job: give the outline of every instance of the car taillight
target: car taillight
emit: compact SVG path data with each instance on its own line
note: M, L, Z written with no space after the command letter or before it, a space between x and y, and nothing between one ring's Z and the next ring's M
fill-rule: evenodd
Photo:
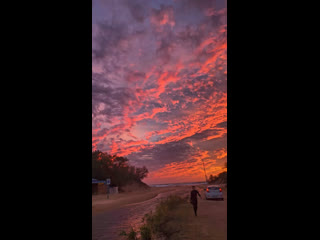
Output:
M222 192L222 189L220 187L219 191Z
M209 192L209 189L207 187L206 192Z

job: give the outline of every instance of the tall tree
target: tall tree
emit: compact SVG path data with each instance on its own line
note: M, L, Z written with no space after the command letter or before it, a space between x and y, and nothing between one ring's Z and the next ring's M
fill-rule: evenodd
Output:
M148 173L148 169L144 166L141 168L136 168L136 175L139 180L141 180L146 177L147 177Z
M102 152L98 150L93 152L92 153L92 177L100 180L104 180L107 178L111 178L112 185L120 186L120 187L130 183L137 182L141 182L141 180L148 176L148 169L144 166L141 168L137 168L134 166L130 166L128 162L130 161L127 158L115 155L112 156L106 153Z

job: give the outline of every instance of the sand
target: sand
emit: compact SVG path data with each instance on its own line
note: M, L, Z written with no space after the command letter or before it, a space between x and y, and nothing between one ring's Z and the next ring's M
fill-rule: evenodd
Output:
M199 191L203 198L198 200L198 215L199 216L195 217L193 211L192 206L181 206L180 212L178 212L182 217L183 220L178 223L186 228L181 233L176 239L179 240L194 240L198 239L217 240L227 240L227 189L222 188L223 192L224 201L205 200L205 191Z
M126 205L131 204L142 202L153 198L157 196L159 193L171 191L176 189L176 187L164 187L160 188L152 187L150 189L146 190L139 190L134 192L114 194L109 195L109 199L107 199L107 195L106 194L96 195L92 196L92 214L93 216L107 211L111 209L121 208L122 207Z

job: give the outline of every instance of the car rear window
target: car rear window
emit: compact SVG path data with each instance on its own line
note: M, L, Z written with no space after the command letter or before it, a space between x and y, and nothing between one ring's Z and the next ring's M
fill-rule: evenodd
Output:
M208 189L213 190L219 190L221 188L217 187L208 187Z

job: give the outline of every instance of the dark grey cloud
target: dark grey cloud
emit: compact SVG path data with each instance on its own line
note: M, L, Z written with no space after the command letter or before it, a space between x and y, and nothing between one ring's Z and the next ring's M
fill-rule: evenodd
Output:
M156 54L158 58L162 59L162 62L165 64L169 63L169 62L171 58L171 54L173 51L174 47L174 43L172 37L165 37L167 38L163 38L161 41L160 47L156 50Z
M221 128L225 128L226 130L227 126L227 121L223 121L225 122L222 122L216 125L216 127Z
M96 27L96 32L93 37L93 42L92 55L93 61L100 61L105 60L104 58L108 57L112 57L116 61L120 61L122 56L123 58L132 51L131 40L144 35L144 30L140 28L134 28L130 27L129 22L125 23L115 22L111 22L107 20L103 21L97 22Z
M137 82L145 79L146 75L144 72L134 71L129 69L125 71L127 72L126 75L127 75L126 80L130 82Z
M150 166L151 171L163 166L172 162L180 162L188 160L192 158L196 154L197 150L185 142L179 141L181 142L172 142L155 146L155 147L148 149L140 151L142 152L134 153L128 155L128 159L133 162L141 166L143 165ZM152 164L150 164L150 159L152 159Z
M200 133L197 133L192 136L179 141L166 143L167 144L160 144L148 149L142 150L139 152L131 154L127 156L131 162L140 166L144 165L148 166L149 170L153 171L173 162L179 163L180 162L188 161L192 162L196 156L201 156L200 152L196 148L200 146L202 150L206 150L211 152L220 148L226 148L226 136L222 137L223 138L214 139L202 142L201 140L214 135L219 135L219 130L211 129L213 130L206 130ZM191 146L189 142L193 142L196 146Z
M102 83L108 85L109 85L113 82L107 78L106 78L104 74L92 72L92 79L93 85L96 85L96 87L98 86L96 84L100 84ZM97 91L99 89L96 89L96 90Z
M177 3L180 4L182 4L178 6L186 9L190 9L195 10L193 9L199 10L203 10L211 8L213 8L217 10L228 7L226 6L227 0L178 0Z
M177 43L182 44L191 48L192 50L199 46L203 40L207 35L199 26L189 24L191 25L188 25L181 31L177 33Z
M96 133L96 137L100 137L105 135L109 130L109 128L103 128L101 129Z
M207 138L208 137L216 136L220 135L221 130L217 129L209 129L202 132L198 133L197 133L192 136L185 139L185 141L194 140L202 140Z
M124 0L125 4L127 5L132 16L136 21L140 23L144 22L148 14L147 11L148 8L147 7L150 3L150 1L146 0L134 0L136 1L128 0Z
M205 141L201 141L195 142L196 146L198 146L203 150L209 151L211 152L215 150L220 149L222 148L227 149L227 133L220 138L214 138L210 140Z
M109 122L115 116L123 116L123 108L129 105L129 100L135 100L135 95L133 89L125 88L126 87L118 88L104 87L104 86L93 81L92 88L92 112L94 116L100 115L104 115ZM103 109L100 109L102 103Z
M121 40L125 40L128 36L128 28L126 25L117 23L112 23L105 21L106 22L101 22L97 23L97 34L94 36L93 41L94 47L92 50L92 52L94 60L99 60L104 58L105 56L110 55L114 55L115 51L119 51Z
M182 3L189 8L191 8L206 9L214 7L215 5L216 0L180 0L181 2Z

